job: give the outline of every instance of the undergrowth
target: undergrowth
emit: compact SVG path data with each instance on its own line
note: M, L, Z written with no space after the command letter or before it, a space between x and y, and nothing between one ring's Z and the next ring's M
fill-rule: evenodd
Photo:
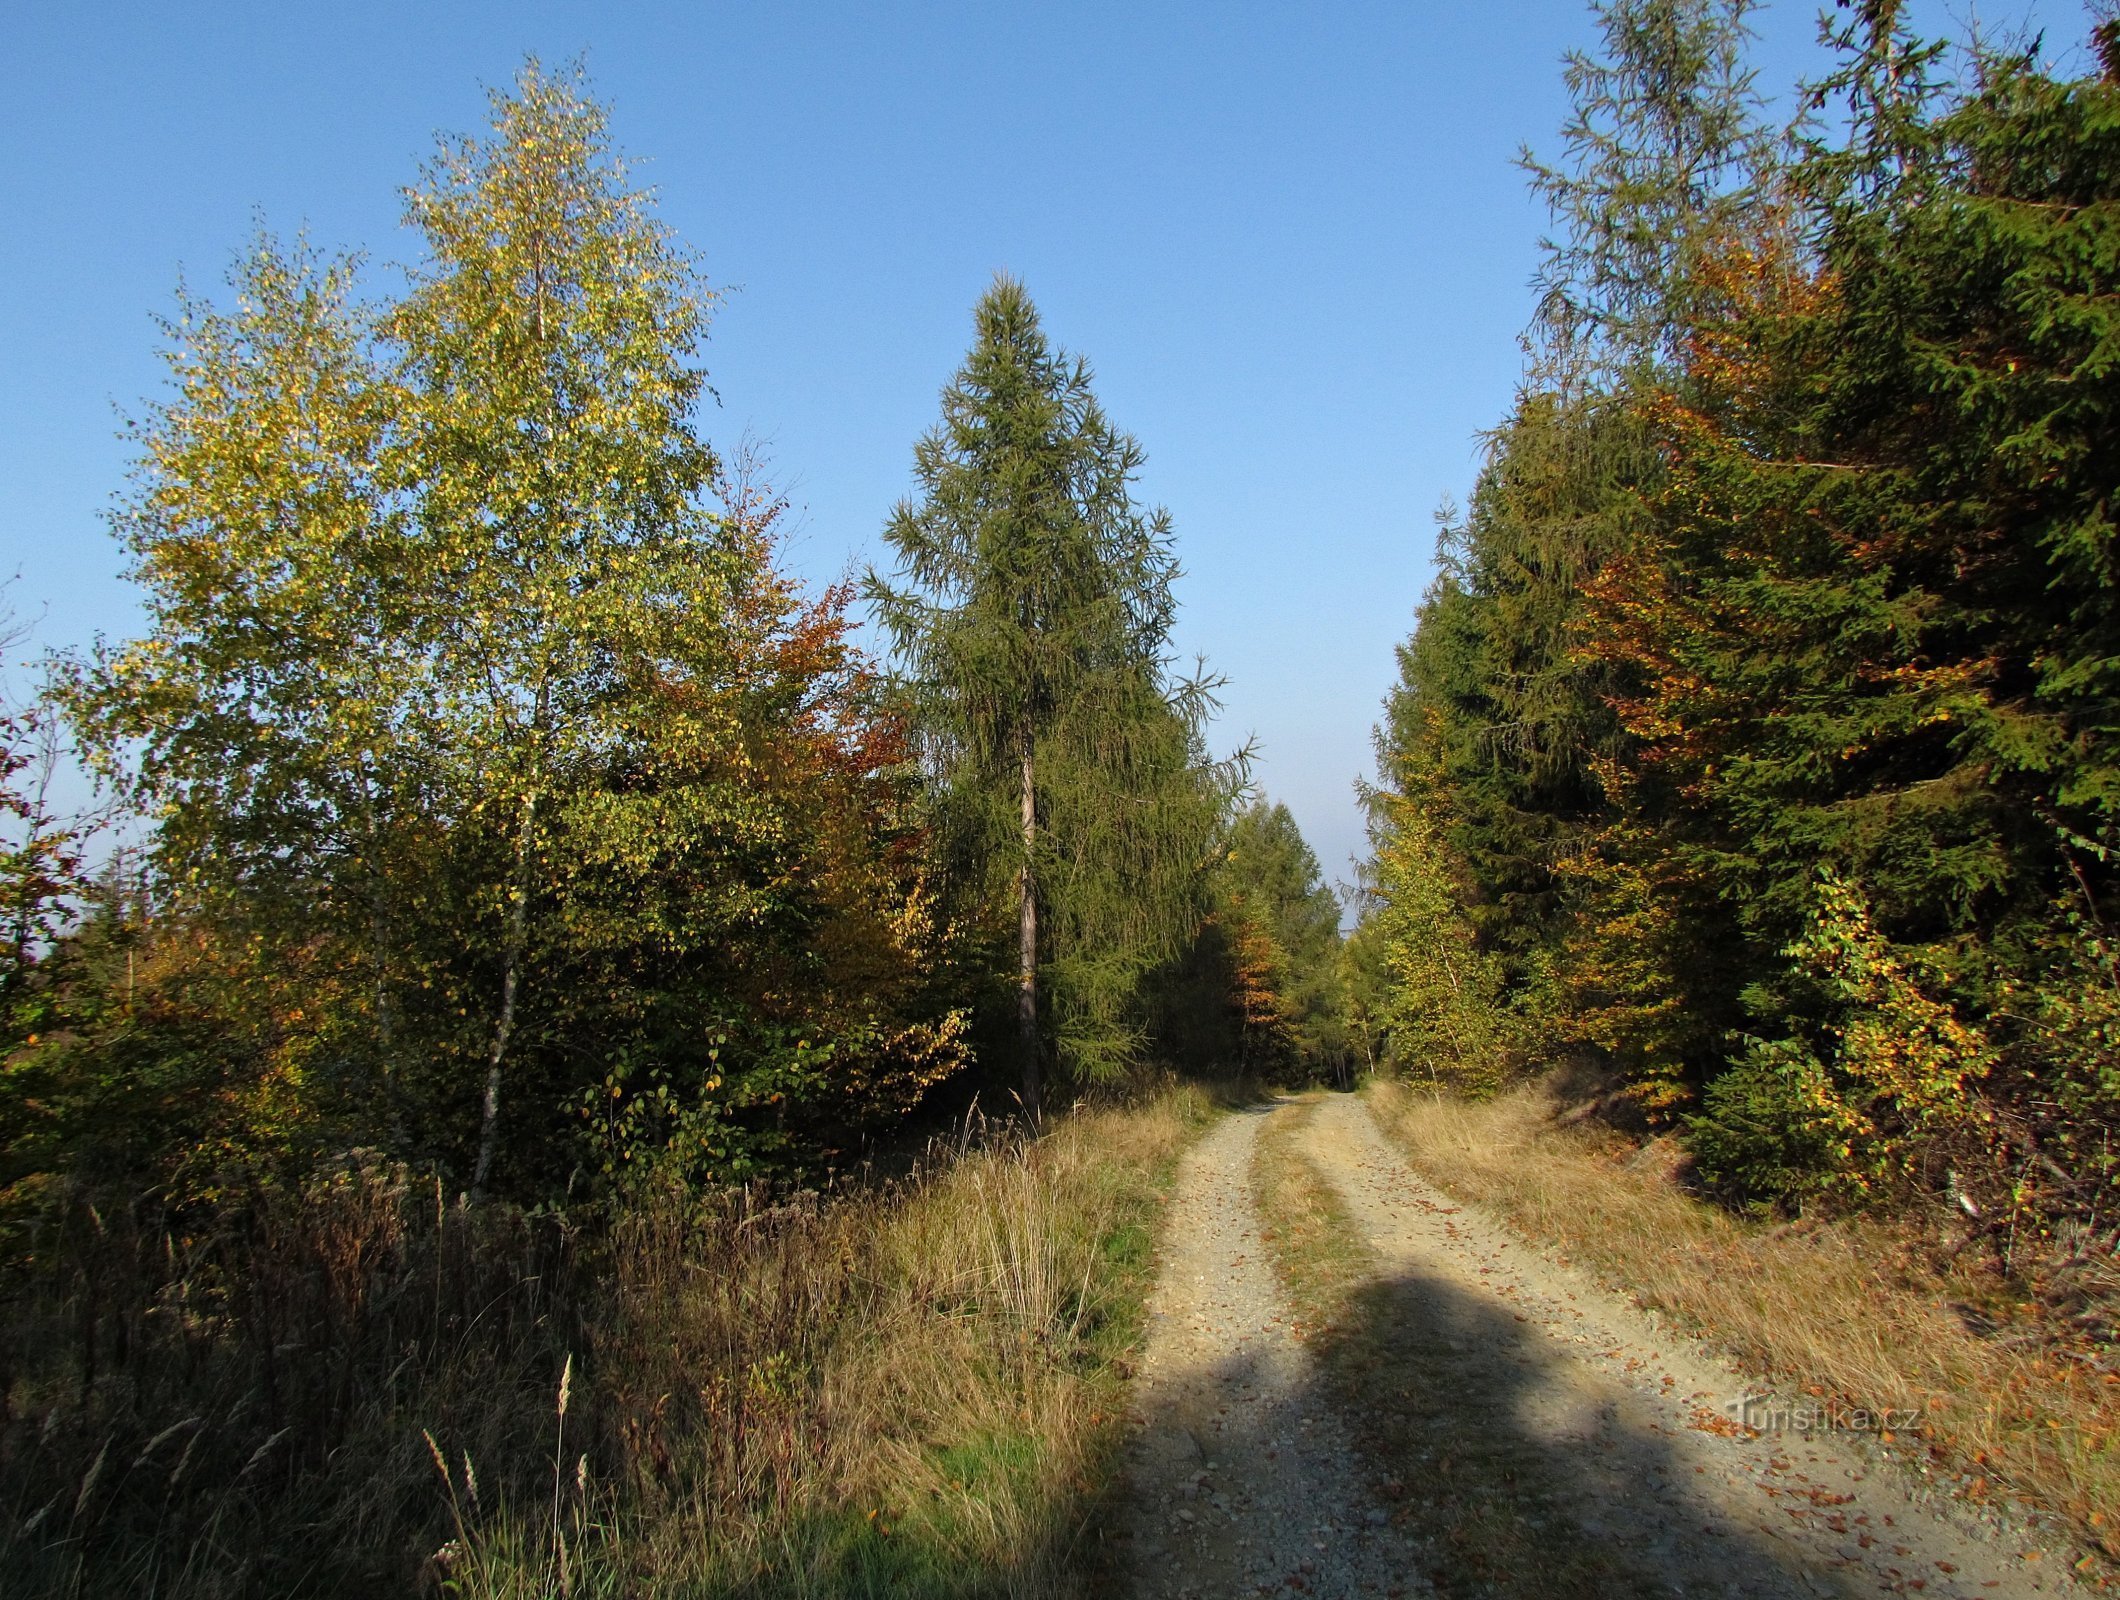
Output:
M1081 1112L1033 1142L1007 1137L938 1153L922 1175L864 1195L666 1194L595 1227L556 1213L465 1205L391 1167L354 1158L297 1193L256 1194L187 1232L150 1207L114 1208L86 1194L56 1195L12 1238L0 1344L0 1561L10 1597L381 1595L1030 1595L1078 1592L1087 1563L1080 1535L1104 1488L1121 1430L1120 1389L1148 1271L1154 1199L1207 1104L1186 1090L1133 1108Z

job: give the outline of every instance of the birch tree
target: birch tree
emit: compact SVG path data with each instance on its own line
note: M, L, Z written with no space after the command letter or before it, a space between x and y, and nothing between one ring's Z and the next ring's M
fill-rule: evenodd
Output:
M485 886L480 908L497 923L474 1186L484 1186L495 1162L508 1054L522 1002L533 910L554 888L545 842L557 804L640 726L641 700L658 682L711 676L726 657L723 625L736 564L707 501L716 463L689 420L705 378L694 360L710 302L698 274L609 146L602 110L571 80L530 63L511 93L496 94L490 138L448 141L407 196L407 220L424 234L429 256L381 330L396 353L404 394L402 461L416 505L405 580L420 598L413 634L433 673L435 715L446 731L459 800L505 839L505 871Z

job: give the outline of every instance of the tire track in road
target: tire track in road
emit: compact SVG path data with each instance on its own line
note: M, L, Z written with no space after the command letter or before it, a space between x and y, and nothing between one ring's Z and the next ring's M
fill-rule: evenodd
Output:
M1184 1158L1167 1210L1162 1266L1149 1302L1145 1345L1136 1386L1121 1560L1136 1595L1213 1598L1263 1593L1390 1597L1422 1593L1405 1539L1371 1491L1346 1427L1325 1393L1312 1356L1298 1339L1260 1234L1250 1172L1262 1122L1293 1107L1242 1110L1223 1119Z

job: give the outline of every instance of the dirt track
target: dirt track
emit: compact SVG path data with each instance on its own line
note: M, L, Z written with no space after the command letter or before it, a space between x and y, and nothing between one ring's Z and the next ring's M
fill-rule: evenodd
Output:
M1745 1408L1745 1381L1706 1351L1424 1184L1385 1141L1358 1097L1330 1096L1230 1115L1188 1155L1172 1198L1139 1382L1124 1548L1137 1595L1507 1595L1866 1596L1901 1593L1972 1598L2075 1592L2062 1558L2001 1539L1944 1500L1921 1501L1914 1486L1863 1442L1794 1427L1786 1405ZM1348 1299L1355 1328L1298 1334L1259 1230L1251 1164L1267 1119L1300 1119L1297 1148L1332 1189L1378 1268ZM1459 1537L1476 1523L1485 1543Z

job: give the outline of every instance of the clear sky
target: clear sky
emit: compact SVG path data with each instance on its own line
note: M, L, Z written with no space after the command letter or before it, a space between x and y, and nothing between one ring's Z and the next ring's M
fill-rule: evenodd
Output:
M1230 676L1217 744L1258 737L1262 785L1291 805L1331 877L1346 878L1361 836L1352 783L1369 768L1369 731L1426 578L1436 504L1470 488L1480 436L1509 404L1541 220L1512 161L1522 143L1549 149L1564 109L1558 57L1592 36L1583 0L1399 3L862 4L708 0L680 3L68 4L11 0L0 27L0 570L45 647L128 633L139 617L102 517L127 468L116 417L158 390L155 325L179 277L212 286L254 223L403 260L397 194L440 132L483 127L483 86L507 82L526 53L585 57L620 144L659 188L664 213L730 295L706 354L721 406L703 420L710 438L762 437L804 517L794 559L818 582L871 558L887 511L909 488L910 449L969 340L969 307L996 269L1024 278L1057 341L1091 358L1108 411L1147 447L1144 496L1172 510L1185 569L1180 645ZM1814 67L1814 6L1786 0L1760 15L1762 87L1780 89ZM2085 28L2075 0L2010 0L1981 9L1984 26L2044 25L2051 47L2074 47ZM1971 13L1933 1L1913 10L1938 32Z

